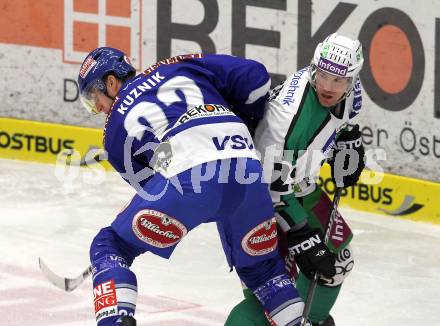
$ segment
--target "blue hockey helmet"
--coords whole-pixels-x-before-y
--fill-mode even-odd
[[[78,77],[78,83],[81,102],[88,111],[92,113],[98,113],[96,106],[96,99],[93,95],[97,91],[101,92],[108,96],[104,78],[110,74],[116,75],[115,76],[120,79],[125,79],[130,74],[135,73],[135,69],[131,64],[127,56],[120,50],[108,47],[101,47],[91,51],[82,64]]]

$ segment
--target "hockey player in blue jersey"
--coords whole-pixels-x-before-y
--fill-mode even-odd
[[[303,304],[291,280],[285,273],[284,264],[277,251],[277,236],[271,199],[266,185],[262,180],[262,168],[256,154],[248,127],[252,129],[253,121],[261,118],[270,84],[270,78],[264,66],[254,61],[226,55],[209,55],[195,54],[178,56],[158,62],[137,76],[127,57],[121,51],[111,48],[98,48],[90,53],[81,65],[78,81],[82,102],[86,108],[95,113],[104,112],[107,116],[103,142],[109,161],[122,177],[136,189],[137,193],[126,208],[118,215],[111,225],[101,230],[91,243],[90,256],[93,268],[93,285],[95,312],[98,325],[120,325],[122,316],[134,316],[137,293],[136,276],[129,268],[136,257],[147,251],[168,259],[177,245],[188,232],[202,223],[216,222],[224,251],[230,266],[234,266],[241,279],[260,301],[273,325],[299,325]]]

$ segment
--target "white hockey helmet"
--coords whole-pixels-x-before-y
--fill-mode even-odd
[[[315,87],[315,79],[316,69],[319,69],[327,73],[340,77],[347,78],[351,78],[351,86],[353,86],[359,74],[363,64],[362,45],[358,40],[353,40],[345,36],[340,35],[337,33],[333,33],[326,38],[323,42],[319,43],[315,50],[311,63],[309,71],[311,84]]]

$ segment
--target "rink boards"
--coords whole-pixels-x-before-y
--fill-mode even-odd
[[[54,164],[65,164],[65,162],[90,162],[94,160],[95,156],[102,152],[102,130],[92,128],[45,123],[35,121],[4,118],[0,118],[0,157],[14,159]],[[102,166],[106,169],[111,169],[111,165],[106,162],[101,162]]]
[[[86,166],[96,171],[111,170],[111,166],[105,160],[105,156],[102,150],[102,130],[91,128],[61,125],[14,119],[0,118],[0,157],[4,158],[56,164],[55,174],[69,174],[68,168]],[[380,174],[369,171],[364,171],[360,182],[355,186],[343,190],[341,204],[345,206],[363,211],[440,224],[440,204],[436,201],[440,196],[440,184],[428,181],[388,174]],[[330,178],[330,170],[328,166],[324,166],[318,183],[331,195],[334,191],[334,186]]]

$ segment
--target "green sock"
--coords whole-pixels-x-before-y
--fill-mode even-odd
[[[330,311],[334,304],[338,296],[341,286],[334,287],[322,286],[318,284],[315,291],[313,300],[310,312],[309,319],[313,322],[320,322],[325,320],[329,315]],[[305,301],[307,294],[310,281],[305,277],[303,273],[300,273],[297,281],[296,286],[300,294],[304,301]]]
[[[270,324],[265,316],[264,311],[258,299],[254,296],[250,290],[245,291],[245,299],[238,304],[233,309],[230,313],[226,322],[225,321],[225,326],[270,326]]]

